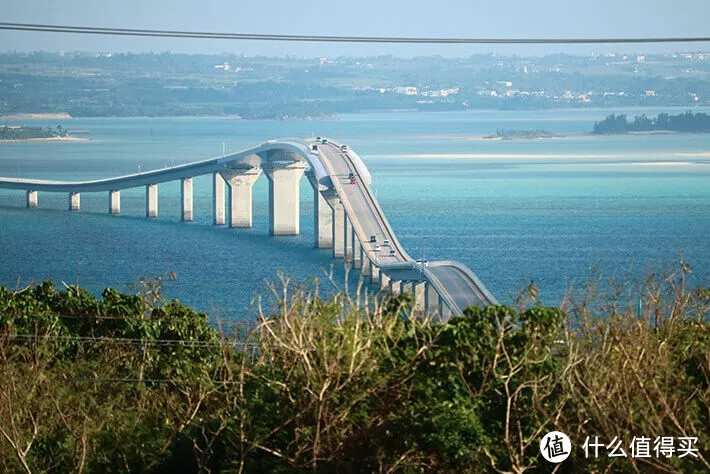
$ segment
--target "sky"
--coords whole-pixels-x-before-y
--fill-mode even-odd
[[[26,0],[7,2],[3,7],[2,22],[55,24],[83,26],[182,30],[242,33],[385,36],[478,37],[504,38],[509,37],[651,37],[710,36],[710,0],[434,0],[358,0],[345,2],[341,0],[169,0]],[[645,53],[684,51],[710,51],[710,43],[650,45],[510,45],[500,46],[478,45],[403,45],[381,44],[301,43],[191,39],[137,38],[56,33],[0,31],[0,51],[75,51],[204,53],[310,57],[357,56],[388,54],[405,57],[436,54],[452,57],[491,52],[504,54],[539,55],[561,52],[582,54],[609,52]]]

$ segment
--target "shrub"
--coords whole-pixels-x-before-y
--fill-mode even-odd
[[[570,293],[560,308],[541,307],[531,285],[516,307],[467,308],[463,316],[437,323],[412,317],[412,297],[354,300],[343,294],[324,299],[314,290],[284,281],[272,308],[261,311],[252,329],[224,335],[209,324],[208,316],[161,297],[160,284],[148,283],[139,295],[124,295],[107,288],[99,299],[72,285],[59,292],[50,282],[16,291],[0,289],[0,470],[6,472],[59,471],[116,472],[302,472],[518,472],[553,469],[539,454],[539,441],[546,431],[561,430],[572,438],[573,454],[560,467],[567,472],[651,470],[670,472],[703,472],[710,468],[706,456],[710,434],[710,324],[707,319],[710,291],[688,287],[689,266],[683,264],[678,271],[649,277],[640,285],[614,285],[603,291],[598,281]],[[585,458],[580,448],[588,435],[608,442],[617,435],[628,445],[634,436],[697,436],[698,458]]]

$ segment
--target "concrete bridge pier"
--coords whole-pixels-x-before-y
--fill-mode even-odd
[[[352,243],[353,233],[351,222],[349,218],[346,213],[344,217],[343,225],[343,229],[344,237],[343,235],[344,251],[344,258],[348,261],[352,262],[353,258],[353,247]]]
[[[352,228],[351,239],[351,245],[353,268],[358,269],[362,269],[362,247],[357,236],[354,228]]]
[[[286,163],[280,162],[263,163],[262,167],[269,181],[270,235],[298,235],[300,231],[300,189],[299,184],[306,167],[305,163],[298,161]]]
[[[228,169],[220,173],[229,186],[229,197],[228,201],[229,207],[229,226],[232,228],[252,228],[253,222],[252,187],[261,174],[261,169],[256,167],[248,168]]]
[[[401,288],[402,283],[401,281],[393,280],[389,280],[389,291],[392,295],[393,296],[397,296],[401,294]]]
[[[312,170],[306,173],[306,174],[313,188],[314,196],[314,244],[315,248],[333,248],[333,234],[332,230],[333,218],[333,212],[323,192],[327,192],[327,189],[319,184]]]
[[[150,218],[154,218],[158,217],[158,184],[150,184],[146,186],[146,217]]]
[[[332,252],[333,258],[342,258],[344,255],[344,225],[345,215],[343,206],[337,193],[335,190],[327,190],[321,193],[331,210],[331,228]]]
[[[189,222],[193,221],[193,182],[191,177],[181,178],[181,220],[185,222]]]
[[[70,194],[69,192],[68,202],[68,206],[69,210],[74,211],[79,211],[80,209],[80,193],[76,192],[71,192]]]
[[[38,206],[38,198],[37,191],[32,190],[28,190],[27,192],[26,190],[26,204],[27,208],[37,208]]]
[[[369,257],[365,251],[363,246],[361,244],[360,249],[361,271],[361,275],[365,277],[371,276],[371,261]]]
[[[378,267],[376,266],[372,260],[369,261],[370,272],[369,270],[371,282],[373,284],[379,284],[380,280],[380,271]]]
[[[216,171],[213,175],[213,205],[214,225],[225,225],[225,182],[220,173]]]
[[[325,199],[319,191],[314,190],[314,243],[316,248],[329,248],[333,247],[332,225],[333,219],[333,214]]]
[[[380,289],[382,290],[386,289],[389,290],[390,284],[391,279],[385,274],[381,272],[380,273]]]
[[[433,286],[430,282],[426,282],[425,286],[424,297],[424,311],[429,315],[436,316],[440,316],[441,312],[441,300],[438,294]]]
[[[407,294],[411,295],[414,304],[412,309],[419,312],[424,312],[425,301],[424,303],[425,295],[425,282],[413,281],[402,281],[401,283],[400,290],[401,294]]]
[[[420,313],[425,313],[425,300],[426,282],[422,281],[411,282],[411,287],[410,292],[413,296],[414,305],[413,308],[416,311]]]
[[[109,193],[109,204],[108,208],[109,214],[120,214],[120,191],[116,190],[110,190]]]

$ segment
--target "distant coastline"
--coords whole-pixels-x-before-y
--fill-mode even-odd
[[[14,114],[0,115],[0,120],[46,120],[65,119],[69,119],[73,118],[70,114],[66,113],[20,113]]]
[[[76,142],[89,141],[89,138],[85,138],[68,136],[66,137],[54,137],[34,138],[12,139],[0,139],[0,143],[15,143],[38,142]]]
[[[196,119],[205,119],[224,118],[238,120],[270,120],[293,121],[301,120],[308,121],[330,121],[339,120],[338,114],[304,114],[306,115],[288,113],[266,114],[251,114],[243,116],[236,114],[217,114],[175,115],[169,114],[147,115],[102,115],[80,116],[75,117],[67,113],[19,113],[21,114],[0,115],[0,121],[13,120],[61,120],[79,118],[85,119],[90,118],[104,119],[113,118],[122,119],[141,118]]]

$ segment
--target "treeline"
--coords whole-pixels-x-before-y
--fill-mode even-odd
[[[560,309],[539,306],[534,286],[519,295],[515,307],[468,308],[463,316],[441,323],[414,318],[408,294],[364,307],[340,294],[324,301],[316,291],[282,282],[289,290],[273,294],[289,295],[261,313],[254,328],[226,330],[176,301],[164,301],[158,283],[144,282],[146,290],[134,296],[106,289],[99,300],[74,285],[57,292],[52,282],[16,290],[0,289],[0,472],[496,472],[551,471],[553,467],[539,455],[543,434],[558,429],[572,438],[572,454],[562,465],[563,472],[708,472],[710,355],[709,291],[687,288],[687,264],[676,272],[647,278],[642,286],[617,286],[605,294],[599,281],[571,294]],[[619,436],[626,454],[634,437],[697,437],[695,454],[641,457],[584,456],[582,446],[587,436],[607,444]]]
[[[661,113],[654,117],[648,117],[645,115],[636,116],[633,121],[628,121],[625,114],[616,115],[612,114],[608,116],[601,122],[595,122],[592,133],[597,134],[621,134],[630,132],[653,131],[698,132],[710,132],[710,115],[705,113],[692,113],[689,111],[676,115],[670,115],[666,113]]]
[[[0,140],[13,140],[26,139],[49,138],[65,137],[68,136],[68,131],[63,129],[61,125],[58,125],[56,129],[39,127],[19,126],[12,126],[0,125]]]

